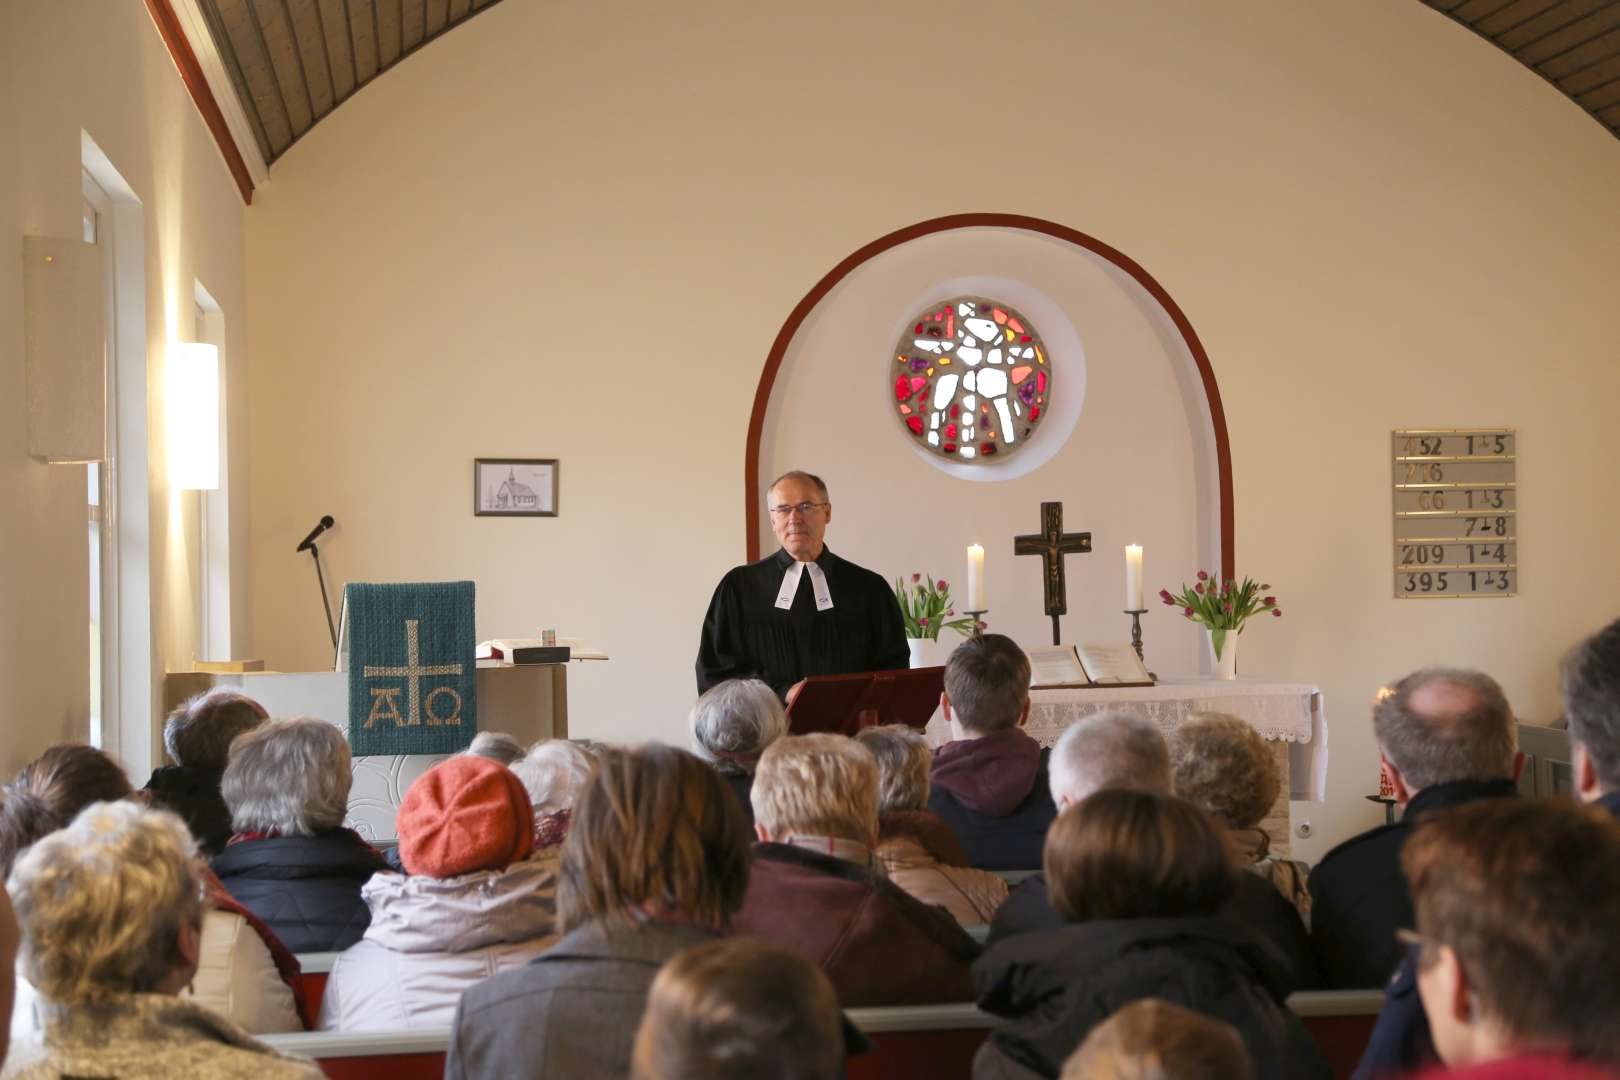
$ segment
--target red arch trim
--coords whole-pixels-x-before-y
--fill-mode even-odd
[[[767,356],[756,391],[747,434],[744,487],[747,561],[759,559],[759,453],[766,413],[774,384],[787,350],[805,319],[828,293],[861,264],[886,251],[920,237],[958,229],[983,227],[1019,229],[1050,236],[1095,253],[1131,276],[1159,303],[1174,323],[1194,359],[1202,381],[1215,438],[1220,495],[1221,576],[1233,577],[1235,567],[1233,485],[1229,440],[1221,397],[1208,356],[1188,318],[1161,284],[1132,259],[1116,249],[1084,233],[1044,219],[1005,213],[966,213],[930,219],[900,229],[869,242],[838,263],[796,305],[780,329]]]

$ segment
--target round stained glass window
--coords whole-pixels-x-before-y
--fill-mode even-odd
[[[972,462],[1013,453],[1028,441],[1046,410],[1052,384],[1048,353],[1034,326],[1011,306],[982,296],[962,296],[931,306],[910,320],[895,349],[890,367],[892,404],[907,434],[936,454],[954,462]]]

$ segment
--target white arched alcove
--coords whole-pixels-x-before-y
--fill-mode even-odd
[[[965,548],[975,542],[986,547],[990,628],[1030,645],[1050,642],[1050,621],[1043,612],[1040,559],[1013,556],[1013,536],[1039,531],[1041,501],[1062,501],[1066,531],[1091,531],[1094,552],[1067,559],[1068,613],[1063,620],[1063,641],[1127,641],[1123,548],[1130,542],[1145,546],[1148,613],[1143,622],[1148,665],[1162,675],[1191,675],[1205,666],[1200,629],[1157,601],[1156,591],[1222,564],[1222,482],[1217,424],[1188,335],[1134,274],[1091,248],[1041,231],[1015,227],[958,227],[927,232],[880,250],[844,273],[787,333],[759,430],[756,499],[761,503],[771,478],[793,467],[816,472],[828,481],[834,510],[827,541],[832,549],[891,578],[919,571],[946,578],[960,599],[965,587]],[[988,466],[949,465],[922,451],[893,413],[892,346],[906,320],[925,305],[964,292],[1005,300],[1038,324],[1054,366],[1052,412],[1026,447]],[[767,519],[756,519],[761,553],[775,548]]]

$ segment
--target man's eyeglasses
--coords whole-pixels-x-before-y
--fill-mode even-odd
[[[786,518],[796,510],[802,517],[808,517],[813,511],[827,507],[830,503],[811,502],[807,501],[794,504],[768,507],[769,514],[778,518]]]

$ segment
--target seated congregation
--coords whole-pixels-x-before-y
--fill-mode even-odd
[[[1048,749],[1027,734],[1029,661],[1009,639],[989,634],[960,645],[945,670],[945,701],[954,738],[935,750],[909,727],[873,727],[856,736],[789,734],[778,695],[759,681],[729,680],[707,690],[689,714],[693,749],[547,740],[528,748],[491,733],[417,778],[400,803],[397,846],[381,852],[343,825],[352,769],[343,733],[323,720],[270,718],[242,696],[219,690],[184,703],[164,728],[170,763],[138,792],[111,756],[86,746],[53,746],[0,792],[0,857],[14,914],[0,905],[0,971],[16,972],[9,1047],[1,1077],[320,1076],[319,1068],[254,1038],[292,1031],[448,1031],[445,1077],[837,1078],[871,1046],[843,1009],[973,1002],[993,1024],[959,1074],[980,1077],[1327,1077],[1334,1071],[1287,999],[1301,988],[1386,987],[1385,1004],[1357,1076],[1620,1077],[1620,931],[1620,620],[1576,648],[1561,671],[1578,799],[1520,798],[1513,714],[1498,685],[1480,672],[1426,669],[1397,682],[1376,704],[1372,720],[1401,819],[1338,845],[1314,869],[1272,854],[1260,824],[1281,793],[1278,765],[1254,730],[1232,716],[1200,715],[1165,737],[1152,723],[1108,710],[1082,717]],[[337,953],[317,1011],[301,1004],[297,953]]]

